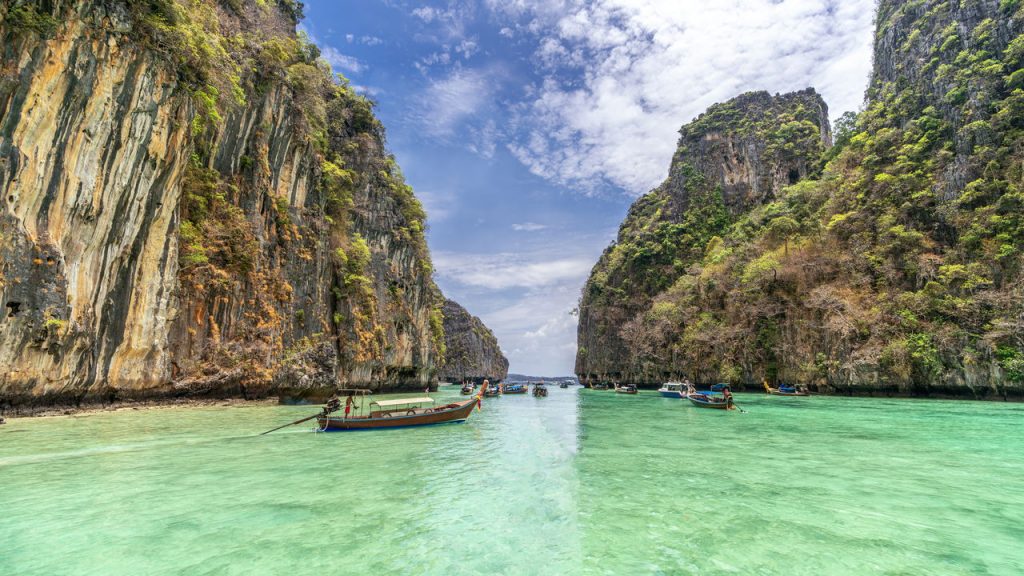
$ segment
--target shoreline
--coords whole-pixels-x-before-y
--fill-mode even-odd
[[[286,393],[278,396],[265,396],[257,398],[231,397],[218,398],[206,397],[154,397],[136,400],[124,399],[108,402],[86,402],[74,404],[7,405],[5,410],[0,410],[0,416],[7,421],[26,418],[45,418],[61,416],[85,416],[107,412],[119,412],[127,410],[164,410],[182,408],[198,408],[213,407],[234,408],[248,406],[277,406],[288,405],[317,407],[324,402],[314,394],[300,399]],[[811,396],[843,398],[867,398],[885,400],[930,400],[964,402],[1024,403],[1024,395],[967,395],[894,393],[890,390],[863,390],[849,389],[817,390],[811,389]],[[736,386],[735,392],[745,394],[765,394],[755,387]],[[398,394],[415,391],[412,389],[381,390],[380,394]],[[640,389],[651,390],[656,389],[654,384],[637,385]],[[581,389],[590,387],[582,384]],[[436,387],[430,391],[436,392]]]
[[[298,404],[321,405],[338,389],[327,387],[302,388],[280,387],[272,389],[254,387],[250,388],[212,391],[205,390],[190,394],[168,387],[138,390],[107,388],[93,391],[84,396],[60,392],[35,396],[28,394],[0,395],[0,416],[8,419],[26,417],[70,415],[125,409],[184,406],[196,406],[278,404]],[[423,386],[402,384],[375,388],[367,387],[376,394],[423,392]],[[431,391],[437,391],[437,384],[431,384]]]
[[[233,407],[271,405],[278,406],[279,402],[277,397],[265,397],[258,399],[232,398],[165,399],[161,400],[156,399],[132,401],[120,401],[108,404],[93,403],[83,404],[79,406],[55,406],[41,407],[20,411],[9,410],[1,416],[8,422],[21,419],[48,418],[67,416],[74,417],[91,415],[110,412],[117,412],[133,410],[161,410],[185,408],[216,407]]]
[[[1016,403],[1024,401],[1024,387],[1006,387],[1000,390],[994,390],[990,388],[973,388],[933,387],[929,389],[920,389],[902,390],[894,387],[890,388],[876,387],[871,388],[843,387],[808,385],[811,396],[890,399],[910,399]],[[733,384],[729,387],[735,392],[766,395],[763,388],[755,384]],[[662,385],[658,383],[619,381],[620,385],[632,384],[641,390],[656,390]],[[694,385],[705,388],[711,386],[710,382]],[[581,383],[580,387],[591,388],[588,384]]]

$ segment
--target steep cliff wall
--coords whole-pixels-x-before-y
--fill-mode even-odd
[[[446,344],[445,362],[441,370],[440,378],[445,381],[457,383],[467,379],[477,381],[487,378],[494,384],[507,378],[509,363],[502,353],[493,332],[478,318],[473,316],[460,305],[452,300],[446,300],[443,307],[445,340]]]
[[[384,147],[383,131],[368,102],[332,77],[317,48],[295,34],[298,3],[96,0],[76,3],[6,1],[0,7],[3,67],[0,73],[0,298],[5,310],[0,325],[0,399],[13,404],[68,402],[168,395],[263,395],[281,388],[345,384],[374,387],[421,387],[435,380],[442,337],[440,304],[423,235],[424,213]]]
[[[642,362],[623,338],[622,327],[650,307],[653,298],[673,284],[703,253],[705,244],[752,208],[774,199],[784,187],[807,176],[830,141],[827,107],[819,95],[811,89],[774,97],[765,92],[752,92],[712,107],[693,122],[683,127],[667,180],[662,185],[637,201],[631,208],[614,245],[608,248],[595,266],[584,290],[579,310],[579,348],[576,371],[581,379],[614,380],[626,382],[652,382],[666,377],[657,363]]]
[[[865,111],[845,117],[820,177],[798,178],[768,202],[741,215],[718,235],[686,246],[701,253],[691,267],[622,323],[620,361],[599,369],[609,372],[640,364],[645,382],[672,375],[758,386],[762,379],[802,382],[822,392],[999,398],[1024,397],[1024,281],[1022,277],[1024,108],[1024,6],[1016,0],[982,0],[966,2],[884,0],[879,3],[873,73]],[[581,356],[581,376],[593,370]],[[581,325],[581,347],[586,346],[587,328]]]

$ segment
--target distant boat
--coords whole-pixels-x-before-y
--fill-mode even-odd
[[[723,396],[701,393],[688,395],[687,397],[693,405],[704,408],[728,410],[734,409],[733,398]]]
[[[567,389],[569,387],[569,383],[566,381],[564,381],[559,384],[559,388],[563,389]]]
[[[628,384],[623,386],[616,386],[615,392],[619,394],[628,394],[633,395],[638,394],[638,388],[634,385]]]
[[[475,386],[471,384],[466,384],[461,387],[460,393],[463,395],[468,395],[472,394],[475,388]]]
[[[686,398],[690,393],[695,391],[692,384],[688,382],[684,383],[676,382],[668,382],[658,389],[659,394],[664,397],[673,398]]]
[[[791,386],[781,385],[777,388],[773,388],[765,382],[763,383],[766,393],[770,395],[789,396],[808,396],[811,394],[804,388],[799,388]]]
[[[533,394],[534,397],[545,397],[548,395],[548,391],[546,387],[543,383],[538,383],[534,385]]]
[[[605,383],[600,383],[598,384],[593,384],[591,385],[591,389],[596,390],[606,390],[610,387]]]
[[[317,420],[321,431],[343,431],[420,426],[436,424],[464,422],[470,415],[479,402],[479,397],[438,407],[423,405],[434,403],[433,399],[428,396],[418,398],[390,400],[371,402],[371,414],[363,416],[340,417],[330,416],[319,416]]]
[[[501,385],[497,385],[492,387],[485,387],[482,391],[484,397],[496,397],[501,395]]]
[[[524,384],[512,384],[510,385],[505,385],[502,391],[503,395],[516,394],[526,394],[528,391],[528,385]]]

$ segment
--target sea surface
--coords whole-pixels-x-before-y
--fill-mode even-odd
[[[743,413],[705,410],[646,391],[634,397],[609,392],[553,387],[548,397],[514,396],[491,398],[464,424],[370,432],[314,433],[308,423],[260,437],[259,432],[317,411],[311,407],[244,406],[122,411],[74,417],[19,419],[0,427],[0,575],[171,575],[506,574],[996,575],[1024,575],[1024,404],[824,397],[784,398],[737,394]],[[435,397],[458,398],[457,388],[445,386]]]

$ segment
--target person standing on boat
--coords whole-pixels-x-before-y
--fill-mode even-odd
[[[731,406],[733,402],[733,398],[729,387],[725,387],[723,390],[723,395],[726,402],[727,407]]]
[[[347,397],[345,404],[344,416],[347,420],[350,416],[351,411],[354,404],[354,397],[351,392]]]

